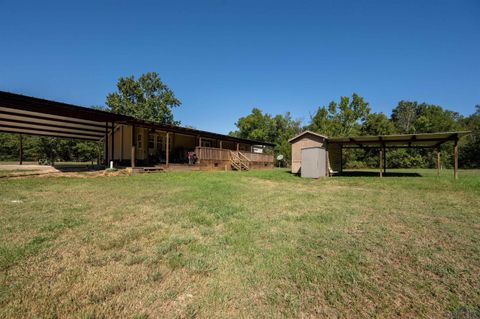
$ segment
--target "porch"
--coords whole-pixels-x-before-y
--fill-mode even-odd
[[[195,153],[197,158],[194,164],[182,163],[158,163],[145,166],[138,166],[131,169],[135,173],[145,173],[165,171],[190,171],[213,170],[231,170],[244,171],[252,169],[258,169],[273,168],[274,163],[273,154],[260,154],[252,152],[240,151],[208,147],[195,147]]]
[[[156,126],[146,126],[119,124],[114,126],[110,134],[106,135],[105,144],[105,164],[112,160],[115,166],[139,168],[135,170],[142,171],[143,167],[146,171],[165,170],[174,164],[176,168],[196,167],[203,170],[246,170],[264,168],[270,168],[274,166],[273,144],[259,142],[195,130],[176,127],[167,128]],[[192,156],[195,160],[191,161]]]

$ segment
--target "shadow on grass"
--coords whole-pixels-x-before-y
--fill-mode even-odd
[[[342,173],[332,176],[335,177],[378,177],[380,172],[376,171],[343,171]],[[417,172],[389,172],[387,169],[387,173],[382,175],[384,176],[382,177],[422,177],[422,175]],[[285,170],[284,173],[289,174],[287,175],[301,177],[301,173],[300,171],[297,173],[293,173],[289,170]]]
[[[105,168],[104,166],[100,165],[86,165],[81,164],[75,165],[67,164],[69,165],[56,164],[52,166],[57,170],[61,172],[78,172],[95,171],[104,170]]]
[[[371,171],[344,171],[337,176],[342,177],[377,177],[379,176],[379,172]],[[388,172],[388,170],[387,169],[387,173],[382,175],[384,176],[382,177],[421,177],[422,175],[418,173],[414,172]]]

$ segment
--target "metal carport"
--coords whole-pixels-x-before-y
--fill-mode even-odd
[[[340,145],[341,152],[345,149],[355,148],[370,149],[379,149],[380,161],[379,160],[380,178],[386,173],[386,158],[385,154],[387,149],[404,148],[434,148],[437,153],[437,173],[440,167],[440,145],[449,142],[453,142],[454,162],[454,178],[458,179],[458,140],[462,137],[471,133],[468,131],[458,131],[456,132],[422,133],[414,134],[388,135],[367,136],[345,137],[335,137],[327,139],[327,143]]]

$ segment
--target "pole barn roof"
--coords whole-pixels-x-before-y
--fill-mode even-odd
[[[413,134],[382,135],[374,136],[339,137],[328,138],[328,144],[339,144],[353,148],[363,148],[388,147],[392,148],[413,147],[422,148],[437,147],[445,142],[457,140],[463,136],[470,134],[472,132],[466,131],[458,131],[454,132],[423,133]]]
[[[85,107],[11,93],[0,91],[0,132],[67,138],[91,140],[100,140],[111,131],[112,127],[107,123],[128,124],[190,135],[241,143],[256,145],[275,146],[275,144],[230,136],[199,130],[141,120],[129,116],[117,114]]]

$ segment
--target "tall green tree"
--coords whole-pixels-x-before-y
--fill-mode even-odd
[[[402,100],[397,105],[392,111],[392,115],[391,117],[394,124],[398,133],[404,134],[408,134],[415,133],[415,123],[419,111],[417,102],[406,101]]]
[[[471,115],[463,119],[462,120],[463,128],[472,132],[472,133],[465,138],[465,143],[460,145],[459,159],[459,163],[461,167],[470,168],[480,168],[480,105],[476,105],[476,111]]]
[[[141,75],[137,81],[134,76],[120,78],[117,83],[117,92],[111,93],[107,95],[106,104],[109,110],[117,114],[128,115],[139,119],[153,121],[165,124],[179,125],[180,123],[174,119],[172,108],[180,106],[181,102],[176,98],[173,91],[165,84],[161,80],[158,74],[154,72],[149,72]]]
[[[238,129],[234,132],[230,132],[230,135],[243,138],[256,140],[264,142],[270,142],[275,143],[275,153],[284,155],[287,162],[289,162],[291,157],[291,147],[288,141],[289,138],[301,132],[301,121],[293,119],[290,113],[276,115],[274,116],[268,113],[264,113],[258,108],[253,108],[250,114],[241,118],[235,123]]]
[[[387,135],[395,133],[395,128],[393,124],[389,119],[389,118],[382,113],[370,113],[366,118],[361,127],[360,131],[362,135]]]
[[[313,131],[332,137],[341,136],[346,136],[359,133],[360,124],[364,121],[370,112],[369,103],[365,101],[362,97],[355,93],[353,93],[351,98],[344,96],[341,97],[339,103],[331,101],[328,107],[319,107],[316,112],[311,118],[308,128]]]

